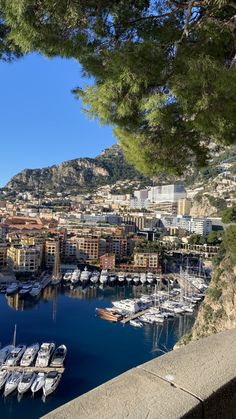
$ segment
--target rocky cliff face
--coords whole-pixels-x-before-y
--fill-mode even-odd
[[[232,259],[232,255],[227,254],[215,270],[204,301],[201,306],[190,334],[184,336],[176,346],[177,347],[181,346],[195,340],[229,329],[236,328],[236,259]]]
[[[217,215],[218,211],[217,207],[212,204],[208,196],[202,196],[199,200],[195,199],[193,202],[192,209],[191,207],[190,215],[194,217],[207,217]]]
[[[112,184],[118,181],[125,180],[144,180],[145,178],[141,175],[131,166],[126,163],[123,154],[118,146],[113,146],[94,159],[90,158],[84,158],[67,161],[59,165],[55,165],[51,167],[40,169],[26,169],[12,178],[5,188],[10,191],[21,192],[30,191],[28,192],[37,191],[44,193],[49,191],[62,192],[66,192],[70,194],[90,191],[99,186],[107,184]]]

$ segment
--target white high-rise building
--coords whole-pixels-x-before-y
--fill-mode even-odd
[[[181,184],[169,184],[171,185],[166,185],[151,187],[149,191],[148,192],[148,198],[152,203],[171,202],[176,202],[182,199],[186,198],[187,195],[184,186]]]

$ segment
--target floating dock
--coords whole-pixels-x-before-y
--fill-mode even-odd
[[[17,371],[20,372],[27,372],[44,373],[48,373],[54,371],[63,374],[65,370],[65,368],[63,367],[37,367],[33,366],[27,367],[19,366],[6,366],[2,365],[1,370],[3,370],[11,372]]]
[[[125,324],[129,322],[131,320],[133,320],[145,314],[150,308],[149,306],[148,308],[142,311],[139,311],[135,313],[133,313],[127,317],[123,318],[120,322],[123,324]]]

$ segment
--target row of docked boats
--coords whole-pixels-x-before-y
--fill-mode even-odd
[[[67,353],[67,349],[65,345],[61,345],[55,349],[55,344],[51,342],[47,343],[42,343],[41,347],[38,343],[33,344],[27,348],[25,345],[10,345],[6,346],[0,350],[0,390],[4,388],[4,396],[7,396],[12,393],[17,389],[20,396],[29,390],[31,390],[33,394],[42,389],[43,393],[45,397],[55,391],[61,379],[61,373]],[[47,368],[47,373],[42,369]],[[59,368],[59,372],[55,369]]]
[[[71,285],[75,285],[80,284],[85,285],[89,283],[94,284],[100,283],[105,285],[106,284],[130,284],[138,285],[139,284],[154,284],[160,282],[160,276],[156,275],[151,272],[145,273],[141,273],[127,274],[123,272],[116,273],[105,270],[100,271],[96,271],[90,272],[85,266],[85,269],[81,271],[78,268],[73,271],[68,271],[64,274],[63,279],[64,283]]]
[[[164,323],[165,320],[183,314],[193,314],[198,303],[204,298],[204,294],[200,293],[189,295],[183,295],[183,291],[179,288],[175,288],[170,291],[157,290],[151,295],[143,295],[139,298],[127,299],[112,302],[113,307],[102,309],[96,309],[96,313],[100,318],[116,322],[117,321],[130,319],[130,325],[137,327],[142,327],[144,323]]]
[[[29,367],[33,366],[43,368],[50,366],[51,367],[63,367],[64,361],[67,353],[67,349],[65,345],[61,345],[55,349],[55,343],[51,342],[47,343],[42,343],[41,347],[38,343],[30,345],[32,346],[27,347],[24,345],[16,345],[18,346],[10,345],[6,346],[0,350],[0,368],[17,366],[24,367]]]
[[[0,370],[0,390],[3,390],[4,397],[6,397],[13,393],[16,389],[19,395],[23,396],[26,392],[31,391],[33,395],[41,390],[42,390],[44,398],[46,397],[54,392],[58,386],[62,376],[62,374],[56,371],[51,371],[47,373],[37,373],[29,371],[23,371],[25,372],[18,371],[10,372],[6,370]]]
[[[40,295],[43,288],[41,284],[39,282],[27,283],[22,283],[22,284],[14,282],[7,287],[5,291],[8,296],[12,295],[19,294],[19,296],[23,298],[27,296],[36,297]]]

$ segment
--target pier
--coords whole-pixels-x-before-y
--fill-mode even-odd
[[[59,373],[62,374],[64,373],[65,369],[64,367],[37,367],[35,366],[25,367],[17,365],[18,366],[6,366],[2,365],[1,370],[12,372],[18,371],[19,372],[27,372],[44,373],[48,373],[54,371]]]
[[[125,324],[129,322],[131,320],[133,320],[141,316],[147,312],[150,308],[149,306],[148,308],[142,311],[139,311],[135,313],[133,313],[127,317],[123,318],[120,322],[120,323]]]

